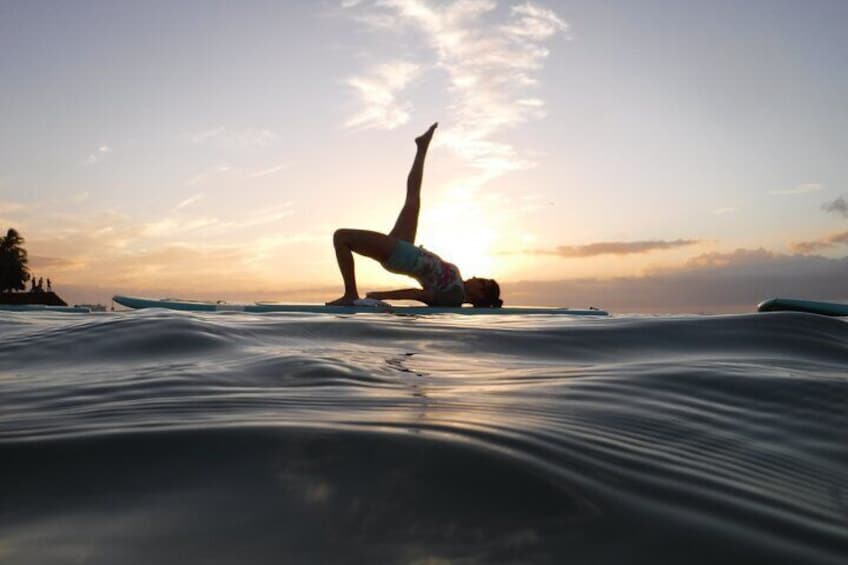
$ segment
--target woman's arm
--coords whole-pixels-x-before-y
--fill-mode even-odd
[[[416,300],[429,305],[434,300],[432,294],[422,289],[404,289],[389,291],[376,291],[367,293],[365,297],[381,300],[390,300],[394,299],[399,300]]]

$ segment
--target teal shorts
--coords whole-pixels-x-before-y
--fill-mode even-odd
[[[414,275],[417,264],[422,252],[420,248],[404,240],[399,239],[390,257],[383,265],[388,270],[397,274]]]

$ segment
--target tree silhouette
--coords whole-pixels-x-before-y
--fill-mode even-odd
[[[24,239],[15,229],[9,228],[5,236],[0,236],[0,292],[6,292],[12,290],[25,290],[27,282],[30,278],[27,253],[23,247]]]

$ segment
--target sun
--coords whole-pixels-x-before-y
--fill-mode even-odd
[[[418,242],[448,261],[457,265],[464,279],[474,276],[487,277],[495,276],[494,246],[499,234],[499,230],[483,211],[482,207],[469,202],[453,203],[446,202],[435,206],[422,218],[421,229]]]

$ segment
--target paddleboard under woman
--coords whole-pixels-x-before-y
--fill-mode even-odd
[[[378,261],[389,272],[407,275],[417,280],[423,288],[412,288],[381,292],[369,292],[366,297],[383,300],[400,299],[416,300],[431,306],[444,306],[455,307],[467,302],[477,307],[501,307],[500,288],[495,280],[475,277],[463,281],[457,267],[430,251],[414,245],[417,230],[424,162],[429,145],[438,124],[433,124],[425,133],[415,139],[417,150],[407,181],[406,200],[393,228],[388,234],[358,229],[339,229],[334,233],[333,242],[345,289],[342,297],[326,304],[331,305],[352,305],[359,297],[355,276],[353,252]]]

